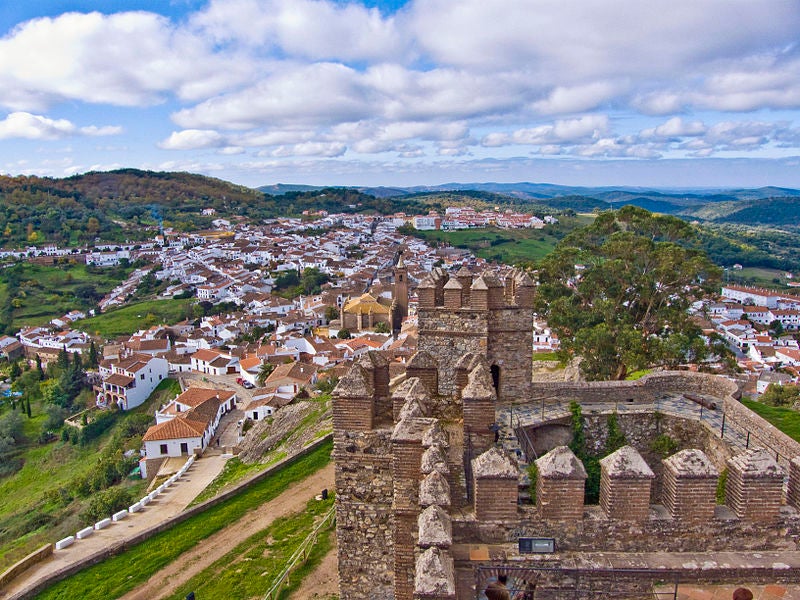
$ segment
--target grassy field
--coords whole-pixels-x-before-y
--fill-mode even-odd
[[[88,502],[88,498],[79,499],[63,504],[53,492],[61,488],[68,489],[71,482],[89,472],[93,467],[100,452],[109,442],[119,424],[120,420],[98,439],[83,446],[61,441],[40,445],[35,442],[45,417],[39,401],[32,403],[32,419],[25,418],[25,434],[29,441],[18,455],[25,463],[15,474],[0,479],[0,571],[42,544],[59,539],[76,531],[81,527],[80,514]],[[163,381],[146,402],[129,413],[151,414],[155,408],[181,391],[177,381],[168,379]],[[141,480],[125,480],[122,484],[138,493],[144,489],[145,482]]]
[[[120,268],[115,269],[93,270],[82,264],[68,263],[55,266],[48,266],[26,263],[21,263],[12,267],[0,270],[0,305],[10,309],[10,327],[17,329],[24,325],[41,325],[74,309],[85,309],[92,304],[86,298],[86,293],[93,292],[99,298],[112,289],[127,276],[128,270]]]
[[[535,263],[551,252],[560,239],[574,229],[590,223],[593,217],[589,215],[580,215],[575,217],[560,217],[560,222],[555,226],[548,226],[541,230],[529,229],[507,229],[489,228],[449,231],[416,231],[415,235],[425,239],[431,244],[446,243],[456,247],[468,249],[481,258],[509,264],[528,263]]]
[[[189,592],[195,591],[197,598],[260,598],[280,575],[294,553],[320,519],[333,506],[333,495],[326,500],[310,500],[305,511],[278,519],[268,528],[251,536],[182,586],[173,595],[169,596],[169,600],[183,600]],[[329,526],[319,537],[301,570],[295,571],[290,579],[290,585],[283,588],[281,597],[288,597],[292,590],[300,584],[304,573],[310,572],[321,560],[331,547],[331,530]]]
[[[69,599],[80,598],[84,600],[105,600],[119,597],[139,585],[189,549],[230,523],[239,519],[247,512],[276,497],[290,484],[303,479],[326,465],[330,460],[333,443],[326,443],[310,454],[297,460],[269,477],[252,485],[235,496],[188,519],[136,546],[99,564],[90,567],[63,581],[56,584],[38,596],[39,600]]]
[[[157,324],[174,324],[186,318],[188,308],[192,301],[191,299],[161,299],[141,302],[114,309],[100,315],[77,322],[74,327],[88,333],[110,338],[117,336],[130,334],[140,329],[144,329]]]
[[[800,412],[793,410],[789,408],[769,406],[753,400],[743,399],[743,404],[789,436],[800,442]]]
[[[788,289],[785,284],[787,280],[784,277],[786,272],[782,270],[752,267],[746,267],[740,270],[729,270],[724,277],[725,282],[760,286],[781,289]]]

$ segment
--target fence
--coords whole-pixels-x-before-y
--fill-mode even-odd
[[[323,518],[314,528],[301,544],[292,556],[281,574],[275,581],[269,590],[263,598],[263,600],[273,600],[278,597],[284,584],[288,583],[290,574],[298,564],[306,560],[309,552],[316,543],[320,532],[329,524],[333,523],[335,512],[335,506],[330,509]]]

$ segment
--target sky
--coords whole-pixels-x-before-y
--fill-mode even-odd
[[[0,3],[0,174],[58,176],[127,167],[201,173],[252,187],[277,183],[404,186],[487,181],[661,187],[800,187],[800,1],[791,0],[28,0]]]

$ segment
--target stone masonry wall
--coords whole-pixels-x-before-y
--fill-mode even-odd
[[[485,312],[465,309],[454,311],[439,308],[435,309],[418,309],[420,327],[419,332],[418,350],[426,352],[438,359],[440,367],[439,378],[439,390],[442,395],[454,394],[455,366],[459,358],[467,353],[485,354],[487,346],[487,336],[488,326]]]
[[[499,369],[499,385],[498,396],[501,400],[525,397],[530,393],[532,373],[532,332],[533,310],[519,308],[507,308],[490,311],[488,319],[489,332],[487,354],[487,361],[490,366],[496,365]]]
[[[607,518],[600,506],[584,506],[584,518],[573,521],[543,519],[535,506],[520,506],[519,518],[515,521],[479,523],[472,514],[452,516],[453,544],[516,544],[519,537],[554,537],[558,552],[696,552],[797,550],[800,539],[800,515],[795,511],[782,511],[777,522],[767,525],[738,519],[728,510],[703,523],[682,523],[671,518],[662,510],[651,510],[651,518],[639,523]]]
[[[336,493],[337,542],[339,550],[338,563],[342,600],[388,600],[393,598],[393,519],[392,510],[393,492],[390,430],[354,433],[336,432],[334,446]]]

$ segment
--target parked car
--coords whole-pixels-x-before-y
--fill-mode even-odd
[[[246,380],[241,384],[244,388],[249,389],[251,389],[255,388],[255,385],[250,382]]]

